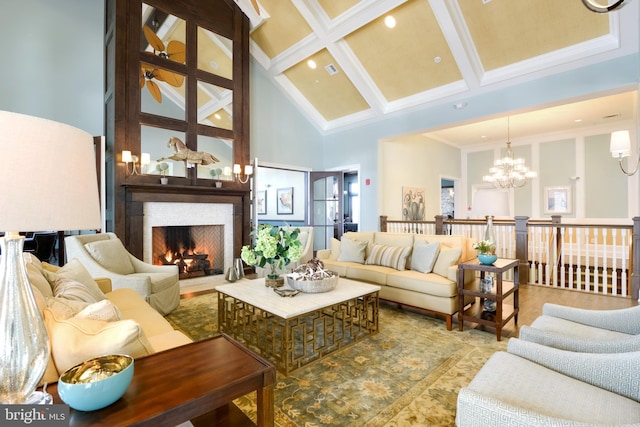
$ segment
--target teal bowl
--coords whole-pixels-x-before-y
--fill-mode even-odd
[[[67,370],[60,377],[58,383],[58,394],[63,401],[72,408],[81,411],[91,411],[103,408],[117,401],[125,392],[132,380],[134,371],[134,359],[127,355],[107,355],[90,359]]]
[[[478,259],[480,263],[481,264],[486,265],[490,265],[494,263],[498,258],[498,256],[494,254],[478,254]]]

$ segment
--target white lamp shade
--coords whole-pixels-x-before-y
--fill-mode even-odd
[[[124,163],[128,163],[132,162],[132,155],[131,151],[127,150],[123,150],[122,153],[122,162]]]
[[[487,216],[502,217],[506,217],[510,216],[509,198],[508,190],[496,189],[479,189],[473,193],[473,210],[474,216],[482,217]]]
[[[142,153],[141,156],[141,165],[148,165],[151,163],[150,154],[151,153]]]
[[[2,208],[0,212],[0,231],[79,230],[100,229],[101,225],[100,209],[93,138],[90,134],[71,126],[44,119],[0,110],[0,142],[2,149],[0,160],[0,185],[2,189]]]
[[[626,157],[630,155],[630,134],[628,130],[623,130],[619,131],[615,131],[611,133],[610,146],[610,150],[613,158]]]

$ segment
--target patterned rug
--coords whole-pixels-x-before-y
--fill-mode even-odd
[[[287,377],[278,372],[275,390],[275,426],[384,426],[393,427],[416,426],[454,426],[456,400],[459,389],[469,383],[477,371],[494,352],[506,349],[507,341],[497,342],[494,334],[475,330],[447,331],[443,320],[394,308],[381,304],[379,321],[380,333],[297,370]],[[203,339],[217,334],[217,293],[213,293],[181,300],[180,307],[166,317],[170,322],[195,340]],[[236,404],[255,422],[255,393],[236,400]]]

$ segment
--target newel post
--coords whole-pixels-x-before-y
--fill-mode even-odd
[[[437,235],[441,235],[445,234],[444,231],[443,218],[445,217],[442,215],[436,215],[435,218],[435,234]]]
[[[529,283],[528,242],[528,216],[515,216],[515,223],[516,247],[516,257],[519,261],[519,284],[525,284]]]
[[[382,232],[386,232],[387,230],[387,224],[388,216],[382,216],[381,214],[380,219],[380,231]]]
[[[631,295],[633,299],[638,300],[640,297],[640,217],[633,217],[633,242],[632,240],[633,247],[632,260],[631,291]]]

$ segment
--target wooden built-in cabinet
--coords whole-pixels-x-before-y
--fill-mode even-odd
[[[106,228],[118,235],[132,254],[142,259],[142,200],[160,201],[179,200],[208,203],[232,203],[234,207],[234,255],[238,257],[242,245],[248,243],[250,227],[250,184],[225,180],[221,189],[215,187],[209,169],[250,163],[249,138],[249,20],[232,0],[106,0],[105,50],[106,66],[105,80],[106,190]],[[160,158],[171,155],[174,149],[167,144],[172,137],[178,137],[190,150],[212,154],[221,161],[215,165],[189,167],[185,162],[165,160],[170,165],[168,185],[160,185],[160,174],[155,167]],[[151,164],[147,166],[136,165],[141,174],[131,174],[132,167],[122,162],[121,154],[126,149],[139,158],[145,153],[150,153]],[[145,35],[144,26],[154,33]]]

